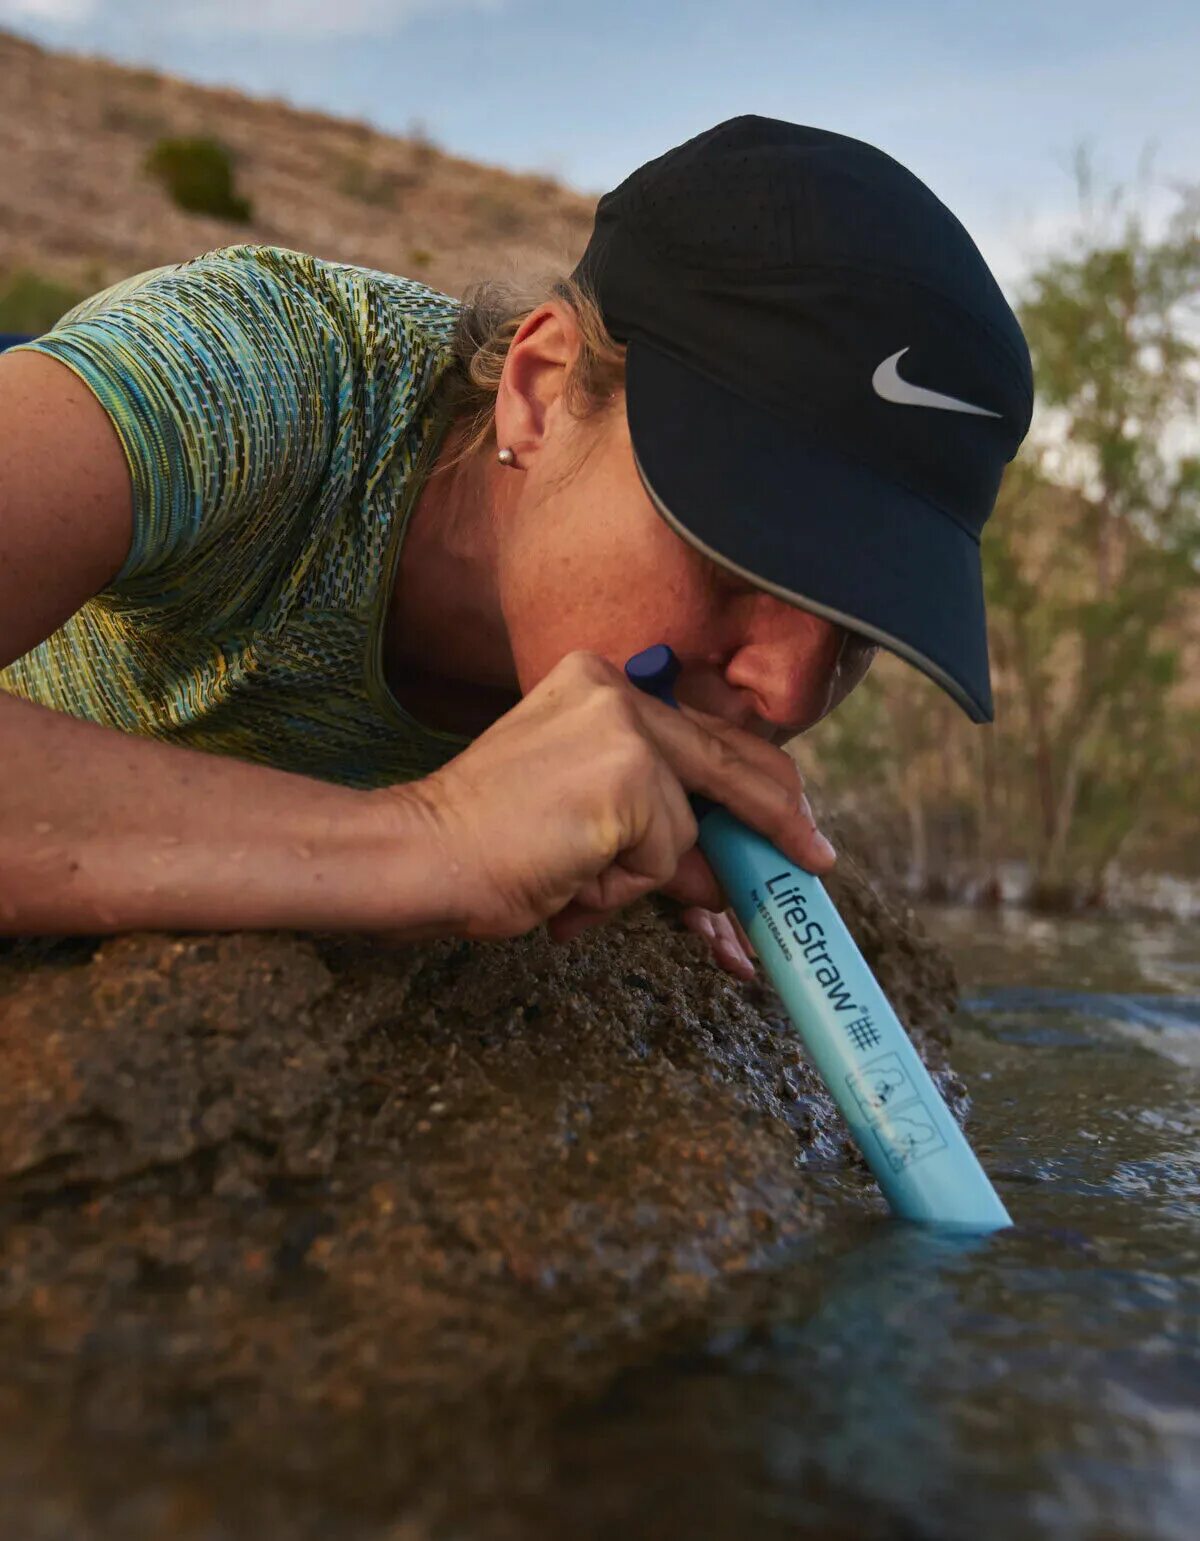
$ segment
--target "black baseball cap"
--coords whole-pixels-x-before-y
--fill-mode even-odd
[[[918,178],[879,149],[847,136],[753,114],[720,123],[643,165],[599,200],[592,235],[573,276],[593,291],[612,336],[626,345],[626,408],[637,469],[657,509],[679,535],[719,564],[788,602],[843,624],[901,655],[943,687],[976,722],[993,718],[979,540],[1003,473],[1029,428],[1033,398],[1032,368],[1024,335],[987,265],[962,224]]]

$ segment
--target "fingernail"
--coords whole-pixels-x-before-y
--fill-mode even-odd
[[[719,944],[719,950],[723,958],[728,962],[743,969],[753,971],[754,965],[742,949],[731,944],[723,944]]]
[[[827,860],[836,860],[836,850],[828,839],[819,831],[814,831],[812,838],[813,843],[818,855]]]

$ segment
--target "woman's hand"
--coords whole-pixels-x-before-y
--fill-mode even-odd
[[[686,796],[694,791],[722,804],[777,845],[784,855],[810,872],[826,873],[834,863],[833,850],[816,829],[797,766],[783,750],[710,714],[682,706],[677,710],[635,689],[617,667],[594,653],[570,653],[515,706],[440,770],[399,790],[423,804],[442,854],[429,870],[430,905],[454,913],[448,931],[477,940],[521,935],[545,920],[552,940],[563,943],[644,895],[657,889],[687,907],[719,912],[729,901],[697,845],[698,828]]]

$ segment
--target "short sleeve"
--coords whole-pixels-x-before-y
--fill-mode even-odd
[[[328,473],[354,394],[354,302],[320,260],[282,248],[245,245],[222,249],[124,281],[70,310],[49,332],[23,347],[59,359],[88,385],[108,414],[123,446],[133,482],[133,538],[113,590],[151,592],[188,564],[208,557],[233,535],[246,536],[248,522],[266,560],[273,542],[285,543],[287,513],[304,507]]]

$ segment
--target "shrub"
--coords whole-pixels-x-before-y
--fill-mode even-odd
[[[41,334],[50,329],[62,315],[87,296],[83,293],[22,268],[10,275],[5,285],[0,288],[0,331],[25,334]]]
[[[232,162],[229,151],[217,141],[210,138],[166,138],[159,140],[146,158],[145,169],[164,183],[175,203],[183,209],[240,222],[247,222],[252,215],[249,201],[234,194]]]

